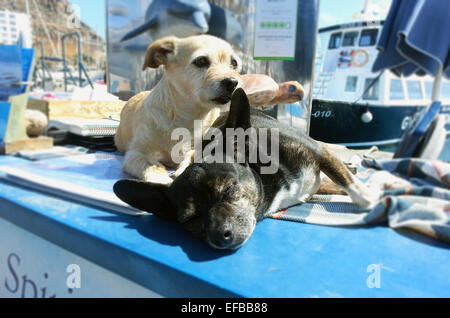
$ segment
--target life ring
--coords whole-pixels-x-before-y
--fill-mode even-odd
[[[368,50],[360,49],[358,50],[356,50],[352,56],[351,62],[354,67],[362,67],[366,65],[369,61],[369,53],[366,51]],[[361,53],[364,57],[364,59],[360,62],[356,62],[356,59],[359,59],[358,55],[360,55]]]

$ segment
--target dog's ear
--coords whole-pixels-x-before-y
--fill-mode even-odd
[[[176,211],[170,199],[169,192],[169,185],[155,184],[138,180],[124,179],[116,182],[113,187],[114,193],[123,201],[129,204],[129,205],[142,211],[150,212],[160,217],[170,220],[176,220]]]
[[[152,68],[157,68],[161,65],[166,65],[172,53],[173,55],[175,51],[177,38],[173,36],[165,37],[154,42],[148,47],[145,58],[142,70],[145,70],[147,67]]]
[[[246,94],[242,88],[237,88],[232,95],[230,109],[228,117],[224,128],[242,128],[245,130],[250,127],[250,106],[249,101]]]

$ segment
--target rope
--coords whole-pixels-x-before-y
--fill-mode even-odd
[[[379,79],[384,72],[384,70],[382,70],[372,82],[366,88],[360,97],[353,102],[352,104],[356,104],[372,87]]]
[[[37,4],[36,5],[36,0],[33,0],[33,3],[38,14],[39,19],[42,25],[50,43],[52,51],[52,55],[55,56],[57,56],[57,51],[52,40],[45,23],[43,19],[39,8]]]

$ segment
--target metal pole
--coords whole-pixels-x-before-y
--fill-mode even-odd
[[[62,45],[62,52],[63,64],[64,82],[64,91],[67,92],[67,80],[66,67],[67,69],[66,55],[65,40],[64,35],[61,39]]]
[[[442,64],[438,69],[433,83],[432,94],[432,101],[434,102],[439,100],[440,96],[441,85],[442,81],[443,67]]]
[[[88,35],[88,41],[85,41],[85,42],[87,45],[87,52],[88,50],[87,57],[88,57],[87,66],[88,68],[91,67],[91,50],[90,45],[89,32]]]
[[[81,36],[79,32],[71,32],[73,33],[68,33],[63,35],[61,39],[62,41],[63,58],[64,68],[64,86],[66,93],[67,91],[67,86],[66,69],[67,65],[66,56],[66,47],[65,42],[68,37],[75,36],[77,39],[78,61],[79,80],[79,84],[80,88],[82,85],[82,55],[81,40]]]
[[[45,90],[45,67],[44,54],[45,56],[44,49],[44,45],[43,41],[38,41],[33,44],[33,46],[40,46],[41,56],[40,55],[41,60],[42,76],[43,74],[42,81],[42,89]]]
[[[82,52],[81,39],[81,35],[78,33],[76,33],[77,38],[78,54],[78,63],[79,81],[79,86],[82,87]]]
[[[31,17],[30,15],[29,0],[25,0],[26,12],[29,17]]]
[[[82,70],[84,73],[88,82],[92,89],[93,87],[94,89],[93,84],[90,78],[88,73],[83,64],[80,64],[80,66],[82,69]]]

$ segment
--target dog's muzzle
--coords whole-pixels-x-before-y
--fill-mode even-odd
[[[208,240],[211,246],[215,248],[222,249],[227,249],[232,247],[233,243],[234,234],[233,233],[232,227],[226,224],[212,231],[208,234]]]
[[[236,88],[238,84],[238,79],[230,77],[231,78],[227,78],[221,81],[221,86],[231,95],[234,91]]]
[[[220,83],[220,85],[221,89],[225,92],[223,94],[213,99],[213,101],[219,104],[227,104],[231,99],[232,94],[238,85],[239,81],[235,78],[232,77],[223,79]]]

